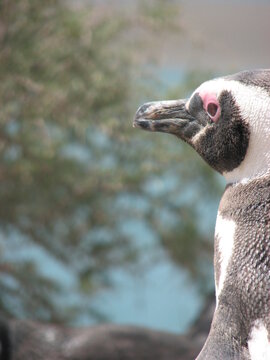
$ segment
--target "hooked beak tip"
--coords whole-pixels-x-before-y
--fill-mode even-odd
[[[135,117],[135,118],[133,122],[133,126],[134,128],[138,128],[146,130],[150,129],[150,123],[151,121],[146,119],[140,118]]]
[[[139,108],[136,113],[135,116],[133,123],[133,127],[136,128],[140,128],[140,129],[153,131],[152,126],[154,121],[151,118],[151,116],[154,117],[153,108],[153,103],[147,103],[145,104],[144,104],[140,107]]]

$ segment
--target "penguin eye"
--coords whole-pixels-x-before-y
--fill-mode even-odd
[[[207,112],[210,117],[215,117],[216,114],[218,110],[218,108],[217,104],[213,103],[209,103],[207,106]]]
[[[221,112],[220,105],[216,94],[211,92],[205,91],[200,91],[199,94],[200,97],[205,111],[210,118],[213,122],[218,122]]]
[[[205,108],[206,112],[213,122],[217,122],[219,119],[221,112],[219,102],[215,99],[212,98],[207,101],[206,100]]]

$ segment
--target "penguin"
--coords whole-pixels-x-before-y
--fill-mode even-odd
[[[133,126],[144,130],[162,132],[173,134],[188,144],[215,170],[226,178],[226,186],[219,205],[215,229],[214,250],[214,265],[216,300],[216,307],[208,337],[196,360],[270,360],[270,68],[250,71],[243,71],[239,73],[206,81],[197,88],[188,99],[169,101],[152,102],[142,105],[137,111],[134,119]]]

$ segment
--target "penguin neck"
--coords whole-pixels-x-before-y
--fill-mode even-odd
[[[236,185],[240,184],[244,185],[254,181],[266,179],[270,177],[270,154],[266,153],[262,153],[260,156],[249,159],[246,160],[252,160],[245,162],[237,168],[230,172],[222,173],[225,178],[228,185]]]
[[[270,155],[269,150],[270,136],[270,132],[269,135],[267,134],[264,139],[251,139],[250,145],[247,151],[246,157],[239,166],[230,172],[222,173],[228,184],[239,184],[237,183],[245,184],[250,182],[254,180],[266,178],[270,176]]]

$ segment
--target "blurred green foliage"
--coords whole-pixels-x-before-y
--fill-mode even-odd
[[[143,54],[145,44],[135,36],[137,28],[154,29],[162,27],[167,31],[175,28],[171,19],[174,7],[161,0],[156,4],[141,2],[139,7],[129,17],[97,6],[72,9],[63,2],[55,0],[44,1],[32,0],[3,0],[0,4],[0,79],[0,227],[1,243],[0,306],[2,313],[18,317],[24,316],[53,321],[72,320],[79,313],[99,316],[91,306],[91,302],[83,309],[72,304],[63,306],[58,296],[68,297],[72,293],[91,295],[104,286],[110,286],[108,274],[111,269],[137,263],[140,255],[138,248],[123,229],[123,225],[131,220],[145,223],[177,263],[184,266],[199,283],[203,277],[201,271],[204,262],[208,263],[209,246],[208,233],[200,234],[200,211],[197,206],[200,199],[210,202],[215,200],[217,186],[215,176],[182,144],[175,139],[164,136],[146,134],[132,128],[132,118],[139,99],[143,99],[143,85],[136,79],[142,77],[141,70],[136,69],[138,54]],[[40,256],[30,256],[33,248],[38,249],[69,272],[75,280],[68,292],[57,276],[50,276],[42,270]],[[179,98],[189,87],[173,90]],[[170,14],[170,21],[166,21],[164,14]]]

